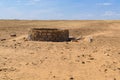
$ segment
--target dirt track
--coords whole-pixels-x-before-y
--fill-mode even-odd
[[[0,39],[7,39],[4,41],[0,41],[0,80],[120,80],[120,27],[120,21],[21,21],[17,20],[19,21],[0,21]],[[77,42],[41,42],[25,41],[24,39],[27,35],[27,31],[32,27],[37,27],[58,28],[62,28],[69,29],[70,31],[70,36],[72,36],[77,37],[82,35],[84,39],[82,39]],[[11,33],[13,32],[17,33],[17,37],[10,37],[10,33]],[[88,39],[89,37],[93,37],[93,42],[89,44]]]

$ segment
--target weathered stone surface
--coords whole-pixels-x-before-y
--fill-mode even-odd
[[[33,28],[29,31],[28,35],[28,39],[32,41],[48,41],[59,42],[68,41],[69,39],[69,31],[68,30],[56,29],[42,28]]]

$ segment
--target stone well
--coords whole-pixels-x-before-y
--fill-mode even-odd
[[[69,39],[69,30],[63,29],[47,28],[34,28],[30,29],[30,30],[28,34],[28,40],[33,41],[47,41],[58,42],[62,42],[70,40]]]

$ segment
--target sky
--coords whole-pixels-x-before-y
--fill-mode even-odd
[[[37,20],[119,20],[120,18],[120,0],[0,0],[0,19],[20,19]]]

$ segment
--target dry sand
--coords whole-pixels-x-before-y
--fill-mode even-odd
[[[120,80],[120,21],[67,21],[25,21],[15,20],[9,21],[1,20],[0,23],[0,40],[4,40],[0,42],[0,80]],[[79,36],[83,36],[83,38],[77,42],[43,42],[25,41],[24,39],[27,35],[28,30],[33,27],[37,27],[58,28],[70,29],[70,36],[78,37]],[[11,32],[12,33],[16,33],[18,37],[10,37]],[[88,39],[89,37],[93,37],[93,42],[89,43]]]

